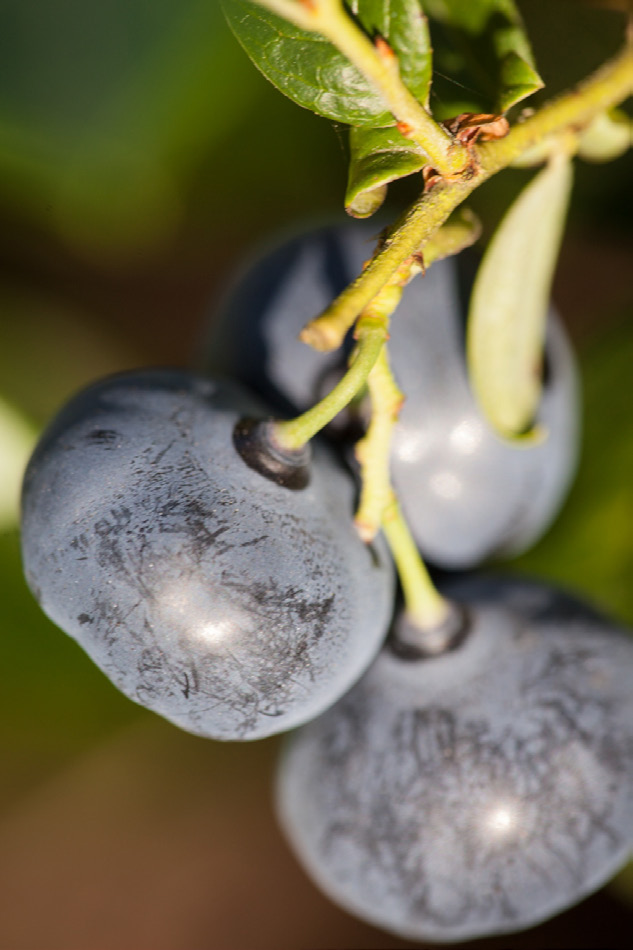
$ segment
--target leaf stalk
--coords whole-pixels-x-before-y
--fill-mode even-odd
[[[305,444],[334,419],[336,415],[345,408],[365,385],[369,375],[380,354],[387,337],[386,328],[376,321],[358,331],[358,344],[354,352],[351,364],[344,376],[328,395],[306,412],[292,419],[275,423],[273,430],[275,440],[283,449],[294,450],[302,448]]]

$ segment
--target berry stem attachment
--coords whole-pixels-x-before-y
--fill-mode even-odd
[[[358,442],[355,449],[356,456],[361,465],[362,486],[359,505],[355,519],[356,527],[362,539],[367,543],[373,540],[380,529],[383,513],[392,496],[390,480],[390,450],[393,427],[398,417],[404,398],[396,384],[390,369],[386,344],[382,350],[368,378],[368,386],[372,407],[371,421],[366,436]]]
[[[402,513],[395,495],[392,491],[382,517],[382,528],[394,558],[404,594],[406,614],[410,622],[422,631],[435,629],[444,623],[450,616],[451,606],[439,593],[433,584],[418,551]]]
[[[392,280],[386,284],[364,310],[357,323],[354,336],[357,342],[349,369],[343,378],[326,397],[309,410],[294,419],[274,424],[272,436],[280,447],[287,450],[298,450],[349,404],[367,382],[388,337],[389,321],[402,296],[402,289],[414,272],[419,272],[422,265],[415,257],[404,263]]]
[[[288,450],[300,449],[323,428],[334,419],[337,414],[349,404],[366,383],[369,375],[379,356],[385,342],[387,333],[385,326],[378,323],[361,328],[358,335],[358,344],[354,351],[351,364],[345,375],[329,394],[309,410],[293,419],[275,423],[272,434],[277,444],[282,448]]]
[[[348,372],[326,397],[309,410],[292,420],[273,423],[271,435],[281,449],[296,450],[303,446],[349,404],[367,382],[388,336],[389,320],[400,301],[404,286],[432,262],[455,253],[476,241],[480,233],[480,222],[468,209],[464,209],[439,232],[423,257],[415,253],[402,262],[390,279],[367,305],[358,319],[354,335],[357,343]],[[316,346],[317,349],[334,349],[343,344],[345,332],[341,335],[336,326],[330,327],[326,324],[319,331],[328,341],[328,346]],[[391,386],[397,390],[385,357],[386,372],[391,380]],[[311,340],[305,329],[300,336],[303,341],[310,344]],[[375,514],[371,515],[371,525],[375,520]],[[399,405],[403,397],[398,393]]]
[[[422,249],[427,266],[431,261],[431,240],[454,210],[486,180],[532,149],[546,136],[556,136],[568,129],[582,129],[601,113],[627,99],[633,92],[633,44],[568,93],[545,105],[532,116],[514,125],[504,138],[473,147],[474,163],[471,178],[460,177],[452,181],[440,181],[415,202],[356,280],[346,288],[326,310],[308,325],[301,338],[318,349],[325,351],[336,348],[342,338],[368,303],[393,276],[404,260]]]
[[[340,0],[254,0],[260,5],[293,23],[301,29],[320,34],[336,47],[374,87],[384,101],[386,109],[391,112],[398,126],[406,130],[407,138],[416,143],[429,159],[430,163],[440,175],[447,177],[459,174],[470,164],[470,157],[466,148],[452,137],[448,131],[433,118],[402,82],[397,59],[385,42],[375,45],[349,15]]]

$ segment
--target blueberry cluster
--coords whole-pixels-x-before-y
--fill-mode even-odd
[[[362,400],[333,422],[325,438],[293,452],[276,443],[270,416],[300,412],[316,402],[344,372],[349,346],[324,357],[295,340],[300,328],[355,276],[369,252],[364,229],[313,231],[274,248],[242,273],[221,307],[198,374],[153,369],[111,377],[76,395],[49,426],[29,463],[24,482],[22,540],[26,579],[45,612],[82,646],[125,695],[194,733],[224,741],[255,739],[301,726],[286,742],[277,778],[279,819],[301,860],[324,891],[357,915],[405,937],[448,942],[528,927],[598,888],[628,857],[633,840],[633,643],[628,634],[574,598],[536,582],[455,573],[442,588],[453,607],[436,639],[413,629],[396,603],[394,568],[382,536],[365,545],[353,525],[357,489],[348,450],[350,432],[368,424]],[[483,419],[470,392],[464,362],[464,303],[471,279],[461,258],[436,263],[424,278],[409,285],[392,323],[390,349],[394,376],[407,397],[395,430],[391,458],[393,482],[417,545],[433,565],[450,571],[523,550],[540,536],[556,513],[575,468],[578,437],[578,388],[571,349],[556,315],[550,313],[544,385],[539,417],[548,439],[521,447],[498,438]]]
[[[436,566],[449,569],[472,568],[491,556],[518,554],[539,539],[558,511],[576,467],[579,430],[579,390],[575,361],[564,328],[552,308],[548,316],[544,386],[538,421],[551,436],[528,450],[499,438],[484,420],[469,387],[464,354],[465,318],[477,262],[464,253],[434,264],[422,279],[413,280],[406,288],[390,326],[389,353],[396,380],[406,398],[394,434],[391,459],[393,483],[421,553]],[[209,372],[230,374],[261,395],[280,414],[307,410],[342,374],[352,344],[351,333],[342,349],[326,354],[316,352],[297,339],[301,330],[315,314],[319,313],[359,274],[375,243],[376,225],[371,223],[350,228],[321,228],[283,242],[256,259],[240,274],[220,306],[200,367]],[[334,423],[334,432],[354,427],[349,413]]]

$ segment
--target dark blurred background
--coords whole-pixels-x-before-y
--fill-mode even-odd
[[[93,0],[4,0],[0,8],[0,623],[2,670],[0,707],[0,950],[114,950],[131,947],[167,950],[413,947],[355,921],[318,894],[291,857],[275,825],[270,791],[278,741],[231,746],[195,738],[137,707],[117,692],[74,643],[41,615],[22,580],[17,529],[17,484],[35,434],[74,390],[101,374],[141,365],[195,363],[220,289],[247,249],[282,227],[312,219],[346,220],[341,207],[347,169],[344,132],[292,105],[262,79],[230,36],[215,0]],[[505,569],[524,569],[579,590],[633,625],[633,402],[630,395],[633,337],[631,153],[605,167],[579,164],[572,210],[555,286],[555,299],[580,353],[586,405],[584,446],[578,479],[562,515],[538,548]],[[580,79],[616,51],[623,36],[622,4],[553,0],[520,3],[549,95]],[[481,948],[629,947],[633,923],[633,871],[627,871],[596,896],[547,924],[521,935],[480,942]],[[508,170],[483,188],[471,201],[489,231],[529,173]],[[390,200],[393,213],[414,196],[418,181],[395,186]]]

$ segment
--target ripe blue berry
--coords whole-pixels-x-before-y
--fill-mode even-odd
[[[22,550],[27,581],[49,617],[76,639],[125,694],[192,732],[219,739],[255,739],[296,726],[327,708],[355,681],[379,649],[392,612],[393,580],[391,564],[381,544],[366,548],[352,528],[354,485],[326,448],[316,444],[308,478],[288,488],[247,465],[236,448],[236,424],[248,416],[263,414],[236,386],[174,371],[151,370],[109,378],[80,393],[58,415],[40,441],[26,472],[23,494]]]
[[[454,585],[449,591],[464,607],[468,628],[447,653],[423,658],[390,642],[357,685],[329,711],[291,736],[281,763],[278,780],[278,811],[287,836],[311,876],[334,901],[370,922],[409,939],[449,942],[522,929],[542,921],[599,887],[628,859],[633,841],[633,640],[585,605],[551,588],[522,581],[474,578]]]

